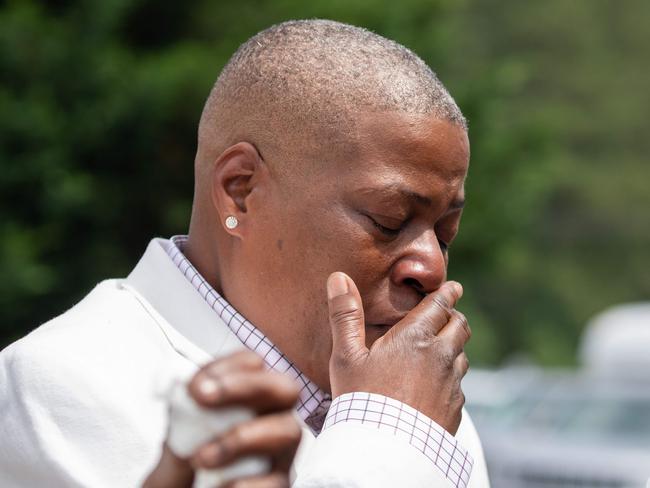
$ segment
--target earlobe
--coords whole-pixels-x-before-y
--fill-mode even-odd
[[[227,232],[234,235],[239,235],[248,215],[248,206],[247,201],[256,183],[255,174],[259,171],[263,161],[255,146],[247,142],[240,142],[226,149],[219,157],[215,163],[211,175],[212,202],[222,224]]]

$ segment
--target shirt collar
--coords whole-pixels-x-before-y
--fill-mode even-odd
[[[322,390],[299,370],[265,335],[227,302],[199,273],[182,252],[187,242],[187,236],[180,235],[171,237],[167,251],[171,259],[206,302],[246,347],[261,356],[269,369],[287,374],[295,380],[300,386],[299,400],[296,408],[299,415],[314,433],[319,433],[331,402],[331,396]]]

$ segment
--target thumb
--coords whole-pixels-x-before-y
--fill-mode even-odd
[[[347,361],[368,353],[365,343],[365,325],[363,308],[361,298],[357,288],[353,280],[342,272],[334,272],[328,277],[327,288],[329,312],[329,319],[332,330],[333,345],[332,356],[342,360]]]

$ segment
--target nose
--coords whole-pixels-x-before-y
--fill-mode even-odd
[[[392,281],[397,285],[411,287],[421,294],[431,293],[440,287],[446,278],[447,266],[446,256],[433,230],[429,229],[415,239],[410,242],[400,257],[393,265],[391,276]]]

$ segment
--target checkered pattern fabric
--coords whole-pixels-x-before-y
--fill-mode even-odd
[[[338,397],[332,402],[331,397],[312,382],[258,329],[234,309],[198,272],[182,252],[188,236],[173,236],[167,251],[171,259],[211,307],[243,343],[247,347],[261,356],[269,369],[289,374],[301,387],[296,411],[315,434],[341,422],[371,425],[378,429],[390,432],[398,438],[422,452],[451,483],[455,488],[466,488],[472,470],[473,460],[467,451],[459,445],[456,439],[431,419],[408,405],[383,395],[361,392],[347,393]]]
[[[246,347],[260,355],[269,369],[287,374],[301,386],[297,408],[297,412],[314,433],[319,433],[322,427],[324,419],[331,402],[331,397],[310,380],[258,329],[240,314],[201,276],[195,268],[183,254],[183,249],[187,240],[187,236],[173,236],[167,251],[172,260],[205,300],[242,342]]]
[[[403,403],[383,395],[361,392],[345,393],[334,399],[325,420],[323,431],[341,422],[371,425],[380,430],[388,431],[422,452],[451,483],[453,487],[463,488],[467,486],[473,465],[473,461],[467,450],[461,447],[455,438],[432,420],[417,410]]]

